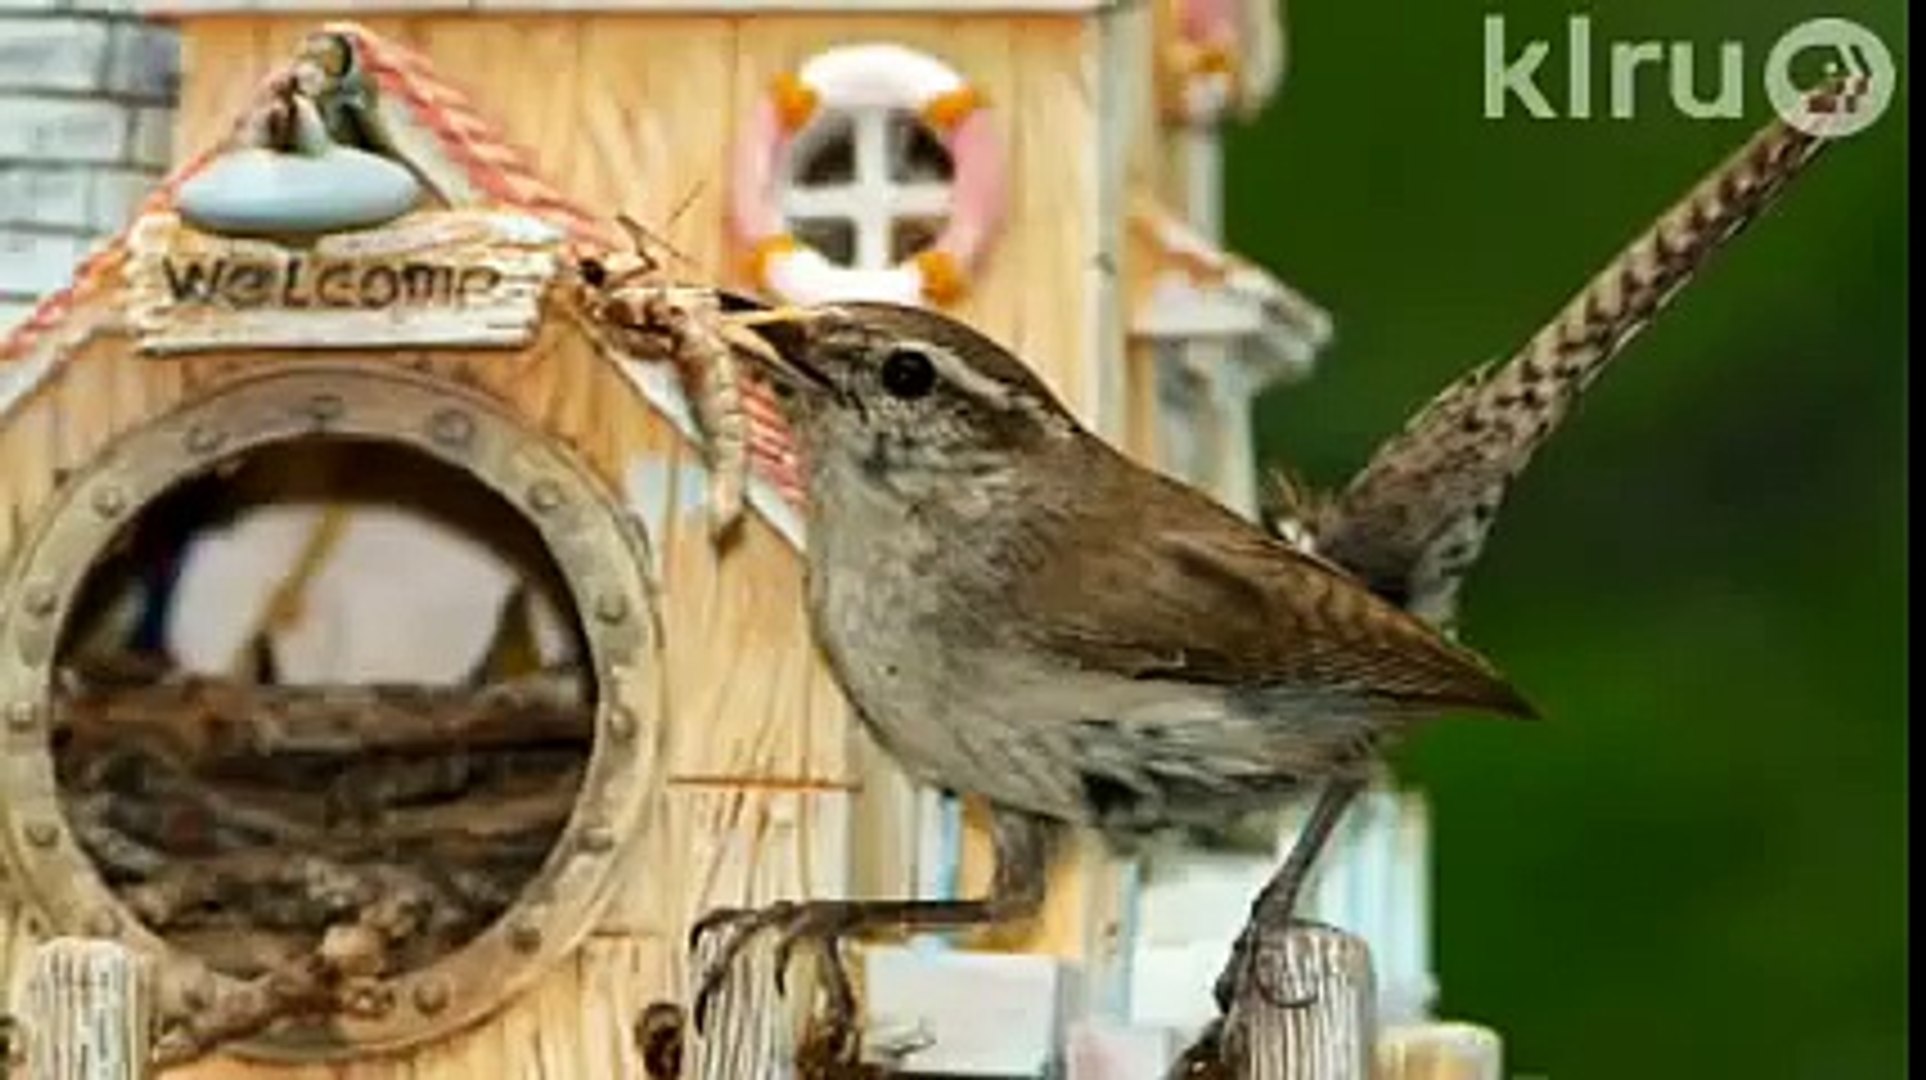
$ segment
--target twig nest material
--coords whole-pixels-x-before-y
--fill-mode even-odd
[[[356,924],[331,926],[326,932],[318,951],[322,959],[346,976],[372,976],[380,974],[387,952],[387,945],[381,934],[372,927]]]
[[[409,169],[392,160],[331,141],[311,100],[293,97],[295,144],[290,151],[248,146],[224,153],[182,186],[176,201],[181,218],[197,228],[221,235],[255,237],[311,236],[380,225],[405,213],[421,201],[421,186]]]

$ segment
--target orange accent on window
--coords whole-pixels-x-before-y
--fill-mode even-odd
[[[771,90],[778,118],[785,131],[794,132],[804,127],[814,115],[819,103],[819,96],[815,90],[802,82],[795,73],[782,73],[775,78]]]
[[[985,104],[981,94],[971,86],[966,85],[953,90],[938,94],[924,105],[921,114],[924,121],[932,127],[943,132],[950,131],[971,113]]]
[[[960,299],[967,290],[967,282],[962,268],[951,254],[938,249],[929,249],[917,254],[913,259],[920,270],[923,294],[934,303],[946,305]]]
[[[1217,74],[1230,75],[1235,74],[1239,65],[1236,53],[1229,47],[1222,45],[1204,46],[1193,58],[1192,74],[1213,75]]]
[[[762,238],[752,245],[748,258],[748,269],[753,281],[760,287],[769,288],[768,265],[775,259],[797,249],[802,245],[793,236],[783,233]]]
[[[1165,67],[1178,78],[1192,78],[1216,75],[1235,75],[1241,66],[1235,47],[1224,43],[1203,44],[1179,40],[1165,46]]]

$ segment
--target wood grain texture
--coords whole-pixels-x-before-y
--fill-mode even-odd
[[[1326,926],[1301,924],[1285,929],[1259,929],[1253,985],[1240,990],[1226,1019],[1226,1043],[1246,1080],[1369,1080],[1372,1066],[1374,983],[1369,953],[1361,940]]]
[[[1013,118],[1013,203],[1009,236],[1023,247],[1020,280],[1007,283],[1023,296],[1018,325],[1006,334],[1006,341],[1060,390],[1066,403],[1086,422],[1095,423],[1101,390],[1090,336],[1099,329],[1087,324],[1088,269],[1099,256],[1093,211],[1099,200],[1099,167],[1094,151],[1099,133],[1099,99],[1092,65],[1092,28],[1082,22],[1032,17],[1017,22],[1012,39],[1021,41],[1020,82]]]
[[[1129,405],[1121,448],[1135,460],[1150,467],[1167,468],[1163,460],[1166,451],[1158,437],[1158,403],[1157,398],[1158,358],[1155,343],[1143,338],[1133,338],[1128,345],[1125,358],[1127,390]]]
[[[253,94],[273,59],[267,51],[266,21],[252,18],[198,20],[179,35],[182,71],[195,73],[193,77],[183,79],[175,119],[174,145],[176,160],[186,160],[222,142],[251,105]]]
[[[152,962],[123,946],[109,941],[62,937],[42,943],[32,951],[21,1019],[27,1034],[28,1076],[33,1080],[145,1080],[151,1073],[148,1062],[152,977]]]
[[[1158,73],[1142,88],[1147,97],[1136,125],[1137,134],[1129,154],[1128,180],[1134,186],[1173,206],[1182,205],[1182,174],[1177,156],[1179,130],[1163,121],[1163,110],[1170,88],[1163,61],[1162,45],[1175,39],[1180,6],[1172,0],[1154,0],[1134,10],[1135,16],[1149,24],[1142,34],[1136,61],[1140,69]]]
[[[1460,1022],[1437,1022],[1397,1026],[1379,1032],[1375,1051],[1376,1067],[1375,1080],[1502,1080],[1502,1041],[1496,1032],[1483,1026]]]
[[[783,1080],[795,1074],[796,1051],[808,1013],[809,997],[802,993],[781,994],[777,987],[777,934],[760,932],[737,956],[700,1033],[690,1024],[684,1072],[692,1080]],[[703,974],[713,966],[729,935],[712,933],[699,942],[691,961],[687,997],[692,1000]],[[791,988],[812,986],[807,968],[814,959],[798,953],[788,974]]]

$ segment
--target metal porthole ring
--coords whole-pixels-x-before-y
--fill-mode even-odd
[[[58,634],[87,574],[126,520],[179,482],[246,452],[324,431],[330,437],[378,440],[415,450],[461,469],[508,501],[537,529],[573,595],[597,684],[594,740],[576,804],[543,865],[499,919],[467,943],[421,968],[384,980],[375,1013],[337,1016],[323,1030],[289,1029],[223,1048],[256,1059],[316,1061],[400,1050],[448,1035],[497,1011],[535,983],[586,938],[600,914],[628,849],[645,835],[646,793],[659,786],[656,733],[662,721],[658,612],[647,576],[646,541],[614,490],[568,448],[481,393],[378,360],[287,364],[261,375],[245,375],[121,435],[64,481],[10,557],[0,584],[0,843],[0,869],[24,906],[23,915],[58,934],[116,937],[158,959],[163,984],[192,985],[185,1008],[247,985],[158,937],[123,906],[72,836],[58,801],[48,715]]]

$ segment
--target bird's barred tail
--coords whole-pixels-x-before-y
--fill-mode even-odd
[[[1518,352],[1485,380],[1471,379],[1494,413],[1503,413],[1512,399],[1522,400],[1548,382],[1551,400],[1567,406],[1694,276],[1709,257],[1759,216],[1828,142],[1776,120],[1717,168],[1627,247]],[[1422,413],[1411,425],[1420,429],[1427,423]]]
[[[1450,625],[1457,585],[1479,554],[1506,487],[1564,418],[1578,397],[1720,247],[1758,217],[1828,142],[1776,120],[1713,171],[1626,248],[1509,360],[1476,369],[1444,390],[1378,451],[1342,494],[1318,509],[1309,526],[1317,551],[1362,577],[1381,594],[1438,625]]]

